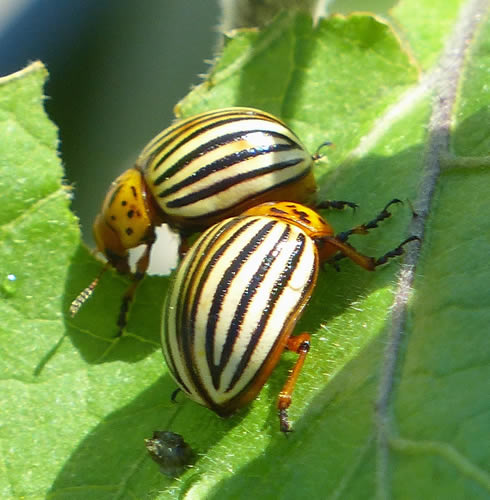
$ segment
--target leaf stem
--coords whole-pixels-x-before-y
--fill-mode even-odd
[[[467,49],[487,11],[489,4],[488,0],[469,0],[462,6],[459,17],[447,42],[441,58],[435,70],[432,90],[435,97],[433,102],[432,113],[428,129],[428,141],[424,159],[424,168],[415,207],[417,217],[413,218],[409,233],[418,237],[423,242],[425,227],[436,186],[441,172],[443,155],[448,155],[452,115],[457,96]],[[391,486],[389,452],[390,440],[394,434],[394,424],[392,412],[392,403],[396,374],[399,368],[401,346],[404,339],[408,307],[420,252],[420,245],[412,245],[406,252],[405,265],[400,274],[391,315],[391,325],[388,332],[389,338],[385,351],[376,404],[375,421],[377,430],[376,475],[376,491],[378,499],[387,499],[392,497]]]

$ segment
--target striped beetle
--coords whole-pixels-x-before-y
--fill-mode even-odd
[[[193,400],[213,410],[221,416],[228,416],[254,399],[275,367],[284,349],[295,351],[299,356],[280,394],[278,404],[281,431],[290,431],[287,413],[295,383],[309,349],[310,334],[291,336],[293,329],[314,289],[320,265],[327,261],[347,257],[370,272],[391,258],[403,254],[403,245],[417,238],[411,236],[394,249],[377,259],[360,254],[346,240],[353,234],[364,234],[391,215],[387,208],[400,200],[393,200],[372,221],[335,235],[331,226],[316,212],[302,205],[290,202],[266,203],[250,209],[240,216],[224,220],[205,231],[188,252],[178,268],[163,310],[162,344],[165,360],[178,387]]]
[[[266,201],[287,200],[308,203],[313,201],[316,185],[312,171],[313,162],[319,155],[310,155],[296,135],[282,121],[267,113],[253,108],[233,107],[206,112],[176,123],[155,137],[143,150],[134,167],[126,171],[113,182],[104,200],[100,214],[96,218],[93,228],[97,248],[107,259],[107,266],[112,266],[121,273],[130,273],[128,250],[145,244],[145,251],[136,264],[136,272],[132,275],[134,282],[125,294],[118,323],[121,332],[126,322],[127,312],[138,282],[144,275],[148,267],[151,248],[155,240],[155,227],[166,223],[180,232],[184,239],[181,254],[186,247],[185,237],[230,216],[238,215],[248,208]],[[101,275],[72,302],[70,310],[73,317],[93,291]]]

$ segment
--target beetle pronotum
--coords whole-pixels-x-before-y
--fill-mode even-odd
[[[346,240],[353,234],[364,234],[391,215],[387,208],[400,200],[393,200],[371,221],[335,236],[332,228],[319,214],[305,206],[293,202],[266,203],[250,209],[243,214],[223,221],[206,230],[190,249],[178,268],[163,310],[162,341],[164,356],[170,371],[179,388],[195,401],[213,410],[221,416],[227,416],[248,403],[256,396],[276,365],[284,349],[294,350],[299,356],[280,394],[278,403],[281,431],[290,431],[287,413],[293,389],[309,348],[310,334],[304,333],[292,337],[294,327],[313,291],[321,264],[338,256],[347,257],[370,272],[390,258],[403,253],[403,245],[417,238],[412,236],[378,259],[366,256],[355,250]]]
[[[281,121],[273,116],[257,109],[236,107],[210,111],[176,123],[159,134],[144,148],[135,165],[116,179],[109,189],[93,227],[97,248],[107,259],[107,265],[122,273],[130,273],[127,251],[140,245],[147,246],[132,275],[134,282],[125,294],[118,323],[121,332],[125,325],[127,312],[138,282],[144,275],[148,267],[151,248],[155,240],[155,227],[165,223],[179,231],[184,239],[194,232],[202,230],[221,220],[241,213],[248,208],[266,201],[287,200],[310,204],[314,202],[316,186],[311,166],[318,155],[310,155],[296,135]],[[97,277],[73,302],[70,309],[72,315],[76,314],[83,303],[92,293],[98,281]]]

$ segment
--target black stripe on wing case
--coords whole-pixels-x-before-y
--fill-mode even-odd
[[[237,256],[230,264],[215,289],[207,324],[206,331],[206,355],[211,374],[214,387],[218,389],[221,375],[224,365],[229,361],[229,357],[233,348],[233,344],[237,337],[239,329],[236,330],[223,339],[217,339],[216,326],[219,318],[222,313],[222,308],[223,302],[229,289],[234,286],[235,277],[244,264],[250,259],[254,259],[254,254],[278,221],[272,221],[267,223],[257,231],[257,232],[241,250]],[[217,342],[224,343],[222,354],[218,364],[214,364],[214,349]],[[250,289],[250,282],[249,287],[248,294],[253,295],[256,289]],[[241,319],[234,317],[239,323],[238,328],[241,326]]]
[[[247,180],[270,173],[274,171],[283,170],[300,164],[304,158],[293,158],[293,159],[281,162],[230,177],[224,179],[198,191],[192,192],[180,198],[165,203],[168,208],[181,208],[195,203],[198,201],[211,197]],[[274,189],[285,183],[279,183],[272,186]],[[254,199],[260,193],[254,193],[253,195]],[[292,182],[292,179],[288,179],[287,182]]]
[[[299,146],[295,144],[281,144],[277,143],[259,149],[253,148],[249,148],[237,151],[217,159],[199,169],[181,181],[173,184],[168,188],[158,194],[159,197],[165,197],[195,183],[199,182],[206,177],[219,171],[226,175],[226,169],[235,165],[256,157],[263,156],[279,152],[295,150],[299,150]],[[265,158],[263,163],[267,163],[268,160]]]
[[[201,144],[190,151],[173,162],[171,167],[163,171],[153,182],[156,187],[187,166],[193,161],[203,155],[240,140],[243,140],[248,134],[257,133],[265,134],[278,139],[282,139],[286,141],[290,147],[300,147],[283,134],[273,131],[266,131],[259,129],[247,129],[221,135]],[[201,135],[202,131],[201,129],[197,135],[196,131],[165,154],[163,158],[158,161],[158,167],[174,152],[183,146],[184,143],[189,142],[191,136]],[[213,168],[213,162],[211,167],[203,167],[209,169],[209,174],[219,170],[219,160]],[[253,147],[245,149],[253,152]],[[207,129],[215,128],[210,125]],[[232,122],[237,120],[228,120]],[[157,167],[153,169],[156,171]]]
[[[143,150],[144,157],[143,166],[157,170],[162,161],[166,159],[168,155],[175,151],[179,147],[187,141],[179,140],[179,137],[184,136],[189,130],[201,125],[221,119],[234,113],[224,113],[219,110],[215,112],[211,112],[199,117],[191,117],[164,130],[161,134],[156,136]],[[156,165],[152,165],[154,160],[163,150],[176,141],[179,141],[170,153],[165,155],[164,159],[160,159]],[[199,135],[205,127],[204,125],[192,134]],[[231,118],[226,121],[228,122],[236,120],[238,118]],[[151,150],[149,146],[153,146]]]
[[[258,324],[252,335],[246,350],[243,354],[237,366],[234,374],[226,391],[231,391],[235,385],[240,379],[249,362],[252,355],[255,349],[259,343],[264,332],[267,334],[267,327],[270,316],[278,300],[284,291],[287,283],[296,269],[296,267],[304,252],[306,235],[300,233],[297,238],[297,243],[289,258],[288,263],[284,268],[283,272],[279,276],[272,290],[268,301],[263,310]],[[271,327],[275,330],[278,330],[278,324]],[[302,295],[304,297],[304,290]],[[267,362],[267,355],[265,359]]]
[[[234,233],[232,237],[221,243],[214,254],[211,246],[207,248],[207,264],[201,274],[201,278],[198,283],[191,297],[189,293],[191,286],[186,289],[186,294],[182,299],[183,314],[181,324],[181,349],[185,363],[189,370],[190,377],[199,395],[207,402],[209,406],[214,407],[213,401],[205,387],[200,375],[201,370],[198,365],[194,357],[194,338],[196,334],[195,320],[197,316],[198,308],[208,276],[222,254],[247,227],[253,223],[256,219],[253,219],[242,226]],[[240,221],[237,219],[233,219],[227,222],[229,228]],[[190,276],[189,283],[192,283],[192,276]],[[208,293],[205,289],[203,293]]]
[[[175,292],[179,294],[176,307],[175,316],[175,338],[178,353],[182,353],[184,348],[181,340],[186,336],[185,329],[185,312],[183,309],[183,302],[182,295],[185,296],[189,293],[190,289],[189,285],[192,284],[189,279],[190,270],[195,269],[196,259],[199,255],[197,266],[204,259],[207,254],[208,249],[212,246],[220,235],[233,221],[229,221],[228,223],[210,230],[206,236],[190,250],[188,259],[182,263],[187,263],[186,267],[179,270],[183,275],[179,283],[179,290],[174,289],[176,282],[174,281],[168,295],[171,298]],[[178,383],[182,385],[189,394],[191,391],[184,383],[178,367],[183,364],[178,362],[171,356],[173,355],[170,344],[170,329],[168,328],[170,312],[167,308],[164,321],[166,325],[165,345],[170,364],[169,367]],[[193,368],[193,365],[184,364],[183,370],[189,374]]]
[[[242,116],[236,117],[232,116],[224,119],[217,119],[206,124],[206,121],[201,127],[177,141],[178,135],[172,140],[176,144],[160,158],[156,164],[151,167],[155,173],[161,165],[174,153],[184,146],[187,143],[198,137],[206,132],[222,126],[226,129],[226,124],[237,122],[258,119],[254,116]],[[216,138],[209,141],[194,149],[174,163],[159,176],[155,181],[155,185],[159,185],[166,178],[170,177],[181,169],[191,161],[198,155],[216,148],[226,143],[220,144],[219,140],[228,135],[234,134],[221,134]],[[152,157],[156,157],[158,153],[164,149],[162,146]],[[242,136],[247,132],[242,130],[236,133]],[[171,143],[171,140],[167,145]]]
[[[250,280],[246,288],[234,313],[233,319],[226,334],[219,366],[217,368],[217,376],[221,377],[226,366],[229,362],[237,339],[241,333],[243,323],[246,318],[247,314],[257,314],[257,311],[249,311],[249,305],[259,288],[261,284],[268,274],[273,263],[278,258],[278,247],[289,239],[290,229],[288,226],[276,241],[273,247],[264,258],[257,271]],[[217,380],[215,387],[220,387],[221,381]]]

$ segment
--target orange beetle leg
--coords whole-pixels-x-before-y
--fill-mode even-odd
[[[325,238],[325,246],[328,250],[327,257],[323,256],[323,260],[333,265],[338,271],[340,270],[337,264],[338,261],[346,257],[350,259],[358,265],[363,268],[370,271],[374,270],[376,266],[374,258],[362,254],[349,244],[338,239],[337,236]],[[329,256],[336,252],[334,251],[341,252],[333,257]]]
[[[337,264],[340,260],[346,257],[350,258],[354,262],[363,268],[370,271],[374,271],[376,267],[385,264],[389,259],[400,256],[404,253],[403,246],[408,243],[415,240],[420,241],[420,238],[416,236],[410,236],[395,248],[387,252],[379,258],[375,258],[363,255],[348,244],[336,240],[336,237],[327,240],[329,244],[336,247],[340,253],[336,255],[328,261],[331,264],[339,271],[340,270]]]
[[[306,333],[303,333],[296,336],[293,336],[288,339],[286,348],[297,353],[299,355],[295,364],[289,373],[289,376],[280,393],[278,401],[278,405],[280,425],[280,430],[283,432],[290,432],[291,430],[288,418],[287,411],[291,403],[291,398],[298,377],[310,348],[310,335]]]

